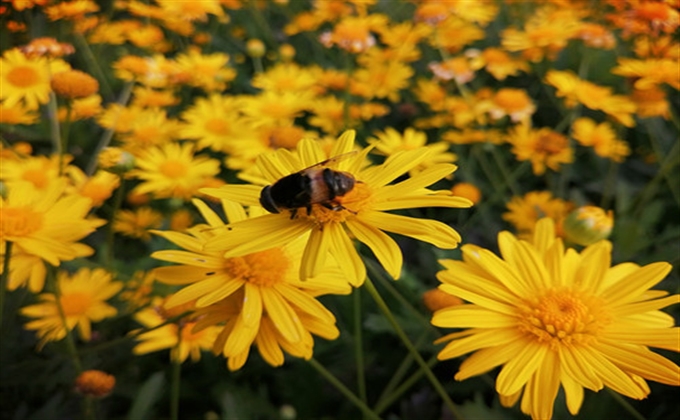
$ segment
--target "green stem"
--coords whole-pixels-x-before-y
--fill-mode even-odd
[[[361,315],[361,289],[357,289],[353,291],[354,321],[354,334],[355,338],[354,342],[355,358],[356,365],[357,383],[359,397],[365,404],[367,400],[365,378],[365,366],[363,354],[362,316]]]
[[[615,187],[617,180],[618,164],[614,160],[610,160],[609,165],[609,169],[606,177],[604,183],[603,193],[600,204],[600,207],[604,209],[608,209],[613,198],[615,194]]]
[[[124,183],[124,177],[120,176],[120,183],[115,195],[109,223],[109,228],[107,231],[107,247],[108,247],[106,256],[107,258],[106,264],[109,272],[113,272],[115,242],[115,233],[113,227],[115,220],[116,214],[121,207],[124,195],[125,184]]]
[[[61,148],[61,152],[59,156],[59,171],[60,175],[63,174],[64,166],[64,158],[68,151],[69,136],[71,123],[72,113],[72,107],[70,102],[67,102],[66,107],[67,111],[66,118],[63,124],[63,131],[61,134],[61,141],[62,143]]]
[[[0,278],[0,330],[2,326],[3,315],[4,311],[4,304],[5,296],[8,285],[9,276],[10,268],[10,263],[12,247],[13,242],[5,241],[5,252],[3,258],[3,269],[2,274]]]
[[[380,420],[380,417],[374,412],[359,398],[355,395],[331,373],[326,369],[317,361],[313,357],[307,362],[351,402],[361,410],[366,419]]]
[[[369,277],[367,277],[364,284],[370,294],[378,306],[390,323],[399,337],[420,366],[426,376],[436,391],[442,399],[455,418],[462,419],[463,417],[459,410],[451,400],[443,387],[403,330],[394,317],[389,308],[377,290]]]
[[[76,43],[78,44],[78,50],[83,53],[89,66],[97,76],[98,80],[100,83],[102,92],[107,99],[111,99],[113,95],[113,92],[103,71],[89,44],[82,34],[76,34],[74,38]]]
[[[171,391],[170,412],[170,416],[171,420],[179,420],[179,400],[180,394],[181,372],[181,362],[173,357],[172,360],[172,378]],[[178,328],[178,334],[181,334],[181,328]],[[178,340],[177,349],[180,345],[180,342]]]
[[[491,153],[494,160],[499,168],[505,182],[508,187],[513,195],[517,196],[521,195],[521,193],[505,163],[498,152],[498,147],[491,147]]]
[[[92,153],[92,157],[88,163],[86,170],[86,173],[90,176],[94,173],[97,166],[97,160],[100,153],[103,149],[109,145],[115,132],[115,129],[109,129],[104,132],[95,149]],[[128,82],[124,87],[118,100],[117,99],[117,104],[126,105],[130,98],[134,84],[133,82]],[[114,120],[114,126],[118,122]]]
[[[605,388],[611,397],[629,413],[633,419],[638,420],[645,420],[645,416],[640,413],[626,400],[618,393],[608,388]]]
[[[637,219],[641,215],[648,202],[654,195],[658,188],[658,184],[663,180],[667,178],[673,168],[679,164],[678,154],[680,146],[680,142],[675,142],[671,150],[666,154],[666,158],[662,162],[661,167],[657,172],[653,179],[647,184],[639,196],[639,200],[633,213]],[[676,201],[680,199],[680,198],[676,197]],[[670,191],[674,191],[672,187]]]
[[[379,414],[391,405],[403,392],[396,392],[395,390],[414,362],[414,358],[409,352],[399,365],[399,366],[383,390],[374,407],[374,410]],[[415,345],[417,346],[422,345],[429,332],[425,331],[418,338]],[[419,368],[416,373],[420,378],[423,374],[423,371]],[[404,388],[402,383],[399,389],[407,390],[409,388]],[[429,361],[427,365],[431,365]],[[433,359],[436,363],[436,358]]]
[[[58,119],[58,108],[56,95],[54,92],[50,92],[50,99],[47,105],[48,120],[50,124],[50,135],[54,150],[54,151],[59,157],[59,175],[62,175],[63,165],[63,155],[64,153],[60,130],[60,127]]]
[[[377,403],[374,409],[376,413],[380,414],[391,405],[402,395],[414,385],[417,381],[421,379],[425,372],[421,369],[419,369],[415,372],[398,387],[385,396],[385,398]],[[438,361],[436,355],[430,358],[427,362],[427,366],[430,368],[434,366]],[[463,418],[461,417],[453,414],[458,418]]]

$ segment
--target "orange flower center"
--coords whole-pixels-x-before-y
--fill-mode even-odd
[[[183,162],[175,160],[170,160],[163,162],[160,166],[160,172],[164,175],[169,178],[175,179],[180,178],[186,175],[188,171],[187,165]]]
[[[225,135],[229,134],[230,130],[229,129],[229,125],[225,121],[220,119],[215,118],[207,121],[205,125],[206,130],[212,134],[221,135]]]
[[[536,144],[536,151],[539,153],[544,153],[549,155],[558,154],[568,147],[568,139],[564,136],[559,133],[552,132],[548,132],[540,135]]]
[[[76,292],[63,295],[60,299],[63,310],[65,316],[77,316],[82,315],[91,307],[92,301],[91,296],[81,293]]]
[[[6,77],[10,84],[20,88],[24,88],[33,86],[37,85],[40,81],[40,75],[33,67],[29,66],[18,66],[13,69],[9,71]]]
[[[259,286],[270,287],[278,283],[283,282],[288,269],[290,266],[290,262],[287,256],[281,248],[275,248],[264,251],[258,252],[240,257],[230,258],[225,260],[224,267],[227,272],[235,278],[239,278]]]
[[[27,208],[2,208],[0,211],[0,234],[2,238],[21,237],[29,236],[31,234],[39,230],[42,225],[42,214],[38,212],[35,212]]]
[[[369,187],[363,182],[357,181],[353,189],[345,195],[334,199],[334,204],[341,206],[335,209],[330,209],[320,204],[314,204],[310,215],[307,214],[305,209],[298,209],[297,217],[306,217],[312,219],[317,225],[322,226],[329,223],[337,223],[344,222],[346,219],[369,207],[371,201],[372,193]]]
[[[22,175],[22,179],[30,182],[37,188],[41,189],[46,187],[49,181],[48,175],[44,170],[34,169],[29,169],[24,171]]]
[[[519,330],[541,343],[548,344],[552,347],[562,344],[585,344],[595,339],[602,328],[610,322],[610,318],[604,310],[602,301],[597,297],[585,295],[576,291],[568,289],[559,289],[548,291],[532,300],[526,302],[525,306],[520,309],[520,315]]]

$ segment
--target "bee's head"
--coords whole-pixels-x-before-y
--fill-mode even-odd
[[[260,195],[260,202],[261,206],[271,213],[280,213],[280,211],[271,195],[271,187],[270,185],[263,188]]]

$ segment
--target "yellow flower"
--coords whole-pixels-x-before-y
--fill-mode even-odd
[[[335,293],[348,294],[351,289],[338,268],[332,267],[320,272],[318,276],[305,282],[299,280],[300,265],[306,237],[300,237],[284,245],[237,257],[225,258],[222,251],[205,251],[203,245],[213,238],[224,233],[225,223],[203,201],[193,201],[209,225],[198,225],[188,230],[187,234],[176,232],[153,232],[181,247],[180,251],[174,250],[158,251],[152,254],[154,258],[181,264],[177,266],[159,267],[155,271],[158,280],[169,284],[185,286],[169,298],[165,304],[165,308],[195,306],[197,323],[195,331],[217,324],[224,324],[213,348],[214,353],[222,353],[229,361],[229,369],[236,370],[245,363],[251,343],[255,342],[266,360],[275,367],[283,363],[278,344],[275,349],[265,343],[275,343],[283,338],[285,350],[299,357],[310,358],[313,344],[310,332],[329,339],[336,338],[339,333],[335,326],[335,317],[314,298],[320,294]],[[223,209],[230,222],[249,221],[243,208],[237,203],[222,201]],[[263,210],[251,209],[251,214],[260,215]],[[302,350],[297,352],[288,349]]]
[[[152,307],[144,309],[134,315],[135,320],[151,331],[142,332],[135,337],[139,342],[133,349],[133,354],[140,355],[171,348],[170,356],[173,361],[181,363],[190,357],[193,362],[200,360],[201,351],[206,351],[210,349],[219,331],[218,327],[213,326],[195,332],[196,321],[191,318],[184,319],[161,326],[171,318],[161,307],[161,302],[156,302]]]
[[[133,190],[136,194],[153,193],[155,197],[160,198],[174,197],[188,200],[201,188],[207,179],[218,174],[219,170],[219,161],[203,155],[194,156],[193,144],[185,144],[170,143],[157,147],[150,148],[141,153],[136,162],[137,169],[130,171],[130,175],[144,181]]]
[[[27,306],[21,309],[21,314],[34,320],[28,322],[24,327],[29,330],[36,330],[41,346],[50,341],[58,341],[66,336],[67,327],[69,331],[77,327],[80,336],[84,341],[89,341],[91,337],[91,324],[116,315],[117,311],[113,306],[108,305],[105,301],[115,295],[124,285],[120,282],[112,282],[112,275],[103,269],[94,269],[82,268],[71,276],[65,271],[59,272],[57,280],[59,293],[57,298],[54,293],[46,293],[39,296],[41,303]],[[58,299],[62,308],[65,321],[66,329],[62,321],[57,304]]]
[[[55,155],[50,157],[44,156],[30,156],[18,159],[4,159],[0,168],[0,179],[10,187],[16,183],[30,182],[33,187],[42,190],[48,188],[60,179],[59,170],[59,165],[60,161],[59,156]],[[64,169],[71,168],[64,165]],[[70,157],[64,160],[70,160]]]
[[[519,233],[521,238],[528,238],[532,236],[537,222],[544,217],[548,217],[554,220],[559,230],[563,219],[567,216],[574,206],[572,203],[558,198],[553,198],[551,193],[547,191],[532,191],[521,197],[517,196],[512,199],[507,205],[508,212],[503,214],[502,218],[512,224]]]
[[[94,2],[87,0],[75,0],[71,1],[64,1],[45,8],[45,12],[50,20],[53,21],[63,19],[76,21],[83,18],[88,13],[99,11],[99,6]]]
[[[228,67],[229,56],[223,53],[205,54],[201,54],[197,49],[190,49],[187,53],[179,54],[176,59],[177,65],[180,71],[188,75],[189,77],[186,83],[192,86],[200,88],[209,91],[221,91],[225,89],[228,83],[236,77],[236,71]]]
[[[598,241],[608,238],[612,230],[614,223],[614,218],[612,210],[606,211],[600,207],[592,206],[582,206],[569,213],[562,224],[565,239],[570,242],[585,246],[590,245]]]
[[[222,2],[215,0],[203,0],[199,2],[179,2],[172,0],[157,0],[157,2],[162,9],[163,14],[170,16],[176,16],[189,21],[199,21],[206,22],[208,19],[208,15],[212,15],[220,17],[224,16],[224,12],[221,5]]]
[[[533,243],[519,240],[506,231],[498,237],[501,257],[474,245],[463,245],[463,261],[442,260],[445,270],[437,274],[442,290],[470,303],[440,310],[433,315],[432,324],[439,327],[468,329],[442,338],[439,342],[450,341],[437,357],[441,360],[455,358],[474,351],[461,365],[454,379],[463,380],[502,366],[496,380],[496,389],[504,406],[512,405],[522,397],[521,410],[535,419],[552,419],[553,406],[560,387],[564,390],[567,407],[572,415],[577,415],[583,401],[585,388],[598,391],[605,387],[634,399],[644,399],[650,391],[645,379],[675,386],[680,385],[680,368],[668,359],[651,351],[648,346],[679,352],[678,328],[672,328],[672,317],[658,310],[680,301],[678,295],[667,296],[667,292],[647,290],[665,278],[672,266],[664,261],[641,267],[630,262],[611,267],[611,243],[602,240],[579,253],[565,248],[561,240],[556,238],[552,219],[539,221]]]
[[[311,69],[302,67],[294,63],[283,63],[274,66],[264,72],[256,74],[251,82],[252,86],[265,91],[270,91],[279,93],[284,92],[305,92],[313,89],[318,82],[315,74]]]
[[[349,16],[344,18],[336,24],[331,32],[325,32],[320,36],[320,40],[323,45],[329,48],[335,45],[351,53],[359,53],[364,52],[376,44],[376,40],[371,32],[375,31],[386,26],[388,22],[388,18],[385,15],[374,14],[365,16]]]
[[[120,139],[124,145],[120,146],[134,154],[139,154],[150,146],[154,146],[166,144],[179,138],[180,123],[176,119],[167,117],[166,111],[159,109],[148,109],[142,110],[136,109],[139,111],[134,112],[127,128],[121,133]],[[122,127],[118,125],[117,130],[123,131]],[[124,122],[119,120],[115,124],[120,124]]]
[[[451,16],[437,25],[431,36],[430,43],[436,48],[442,48],[453,54],[457,53],[465,47],[479,40],[484,39],[485,35],[484,31],[477,25],[471,22],[462,19],[456,16]]]
[[[474,185],[470,183],[463,182],[459,182],[454,185],[451,190],[452,194],[458,196],[466,198],[474,204],[478,204],[480,202],[482,195],[481,191]]]
[[[427,136],[425,132],[420,131],[408,128],[401,134],[391,127],[387,127],[384,132],[376,132],[375,137],[368,140],[369,144],[373,145],[375,151],[379,154],[386,156],[391,156],[401,151],[413,150],[425,148],[431,151],[428,159],[424,160],[417,166],[413,168],[409,171],[409,175],[414,176],[420,171],[436,164],[454,162],[457,158],[455,154],[448,152],[449,146],[446,142],[438,142],[427,144]]]
[[[70,120],[73,121],[85,119],[94,117],[101,113],[103,109],[101,105],[102,97],[97,94],[96,94],[82,98],[71,100],[69,105],[71,109]],[[67,107],[61,106],[58,111],[58,117],[59,121],[65,121],[68,113]]]
[[[33,38],[29,43],[20,48],[23,53],[28,57],[33,57],[42,56],[54,58],[72,54],[76,51],[72,44],[58,42],[55,38],[49,37]]]
[[[632,98],[637,108],[637,116],[641,118],[646,118],[659,116],[669,120],[670,116],[670,107],[665,90],[658,88],[649,88],[651,89],[639,90],[634,90],[632,94]]]
[[[50,82],[50,75],[59,72],[68,70],[70,66],[60,59],[48,60],[44,57],[28,58],[17,48],[6,50],[0,61],[0,97],[4,107],[13,107],[23,101],[28,111],[36,109],[42,104],[46,104],[49,100],[49,95],[51,91]]]
[[[625,141],[618,139],[612,126],[606,122],[597,125],[593,120],[586,117],[582,117],[573,122],[572,129],[572,137],[582,145],[592,147],[597,155],[606,158],[608,158],[616,162],[622,162],[626,156],[630,155],[630,149]]]
[[[510,133],[507,140],[513,146],[512,151],[518,160],[523,161],[527,160],[531,162],[534,175],[542,175],[546,172],[546,167],[558,172],[561,165],[573,162],[573,149],[570,147],[568,138],[562,134],[554,131],[549,128],[532,129],[526,122],[515,127]]]
[[[85,197],[90,199],[92,203],[92,207],[99,207],[110,197],[115,189],[119,187],[120,181],[119,177],[109,172],[101,170],[97,172],[89,178],[83,171],[76,167],[69,167],[68,175],[74,188],[75,192]]]
[[[509,52],[522,52],[523,57],[533,62],[539,62],[545,57],[553,61],[559,52],[567,46],[568,41],[578,35],[579,25],[579,19],[576,11],[568,8],[555,8],[548,5],[537,10],[526,22],[523,29],[509,28],[502,32],[502,45]]]
[[[18,245],[27,253],[38,256],[56,267],[63,261],[68,261],[91,251],[90,247],[76,242],[93,232],[96,228],[104,224],[105,220],[90,218],[86,218],[91,208],[91,200],[75,194],[64,194],[66,187],[66,180],[58,180],[45,190],[38,190],[28,183],[18,183],[10,188],[7,198],[0,198],[0,242],[8,241]]]
[[[611,73],[635,79],[634,86],[637,89],[643,90],[657,87],[662,84],[667,84],[677,90],[680,90],[680,75],[678,71],[678,63],[677,59],[666,58],[664,59],[651,59],[641,60],[625,58],[618,58],[619,65],[611,70]]]
[[[397,244],[385,231],[412,237],[446,249],[455,248],[462,238],[455,230],[441,222],[386,213],[390,210],[436,206],[441,207],[468,207],[472,204],[469,200],[451,195],[449,191],[435,191],[425,188],[456,170],[453,164],[436,164],[420,172],[414,177],[393,185],[388,184],[429,158],[429,149],[421,148],[394,154],[379,166],[363,167],[369,148],[339,160],[334,169],[351,174],[356,181],[354,187],[345,195],[337,198],[340,208],[330,209],[321,204],[310,205],[309,212],[303,207],[233,223],[228,231],[209,240],[205,250],[225,251],[225,257],[235,257],[283,245],[311,231],[303,257],[301,268],[301,279],[315,277],[323,268],[329,251],[338,262],[348,281],[355,286],[361,285],[365,277],[365,267],[351,239],[353,237],[366,244],[392,277],[399,278],[402,264],[402,254]],[[349,130],[342,135],[328,156],[315,141],[304,139],[298,145],[297,154],[284,149],[261,157],[257,164],[264,177],[263,184],[272,183],[327,159],[346,154],[354,150],[354,131]],[[219,189],[203,189],[204,193],[217,197],[235,200],[245,205],[260,205],[261,185],[226,185]]]
[[[489,47],[480,52],[477,50],[469,50],[464,53],[471,58],[471,64],[473,69],[483,68],[496,79],[502,81],[509,76],[517,75],[521,72],[529,72],[529,67],[526,61],[515,59],[506,52],[498,48]]]
[[[35,124],[38,120],[39,116],[34,110],[28,109],[25,105],[18,103],[11,107],[7,107],[4,103],[0,103],[0,124],[17,125],[28,125]]]
[[[367,52],[361,56],[362,67],[355,70],[350,81],[350,92],[355,95],[369,99],[376,98],[386,98],[393,102],[399,102],[400,98],[399,91],[408,87],[414,72],[410,66],[398,61],[392,59],[388,59],[381,54],[379,49],[369,50],[377,53]]]
[[[149,207],[141,207],[134,210],[119,210],[113,223],[113,230],[127,236],[141,239],[147,241],[150,239],[150,230],[160,227],[163,221],[163,215],[157,211]]]
[[[230,97],[216,94],[212,94],[207,98],[200,98],[191,106],[180,115],[184,123],[180,132],[183,138],[195,140],[198,149],[210,148],[215,151],[229,153],[242,148],[235,146],[241,141],[247,141],[252,137],[253,125],[246,121],[240,112],[240,100]]]
[[[528,121],[537,108],[525,90],[512,88],[503,88],[494,94],[489,109],[489,113],[493,119],[500,119],[508,115],[513,122],[519,122]]]

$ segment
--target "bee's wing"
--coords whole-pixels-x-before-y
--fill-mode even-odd
[[[340,154],[310,166],[300,171],[300,172],[304,172],[314,168],[325,167],[331,167],[344,160],[355,155],[359,152],[355,150]]]

